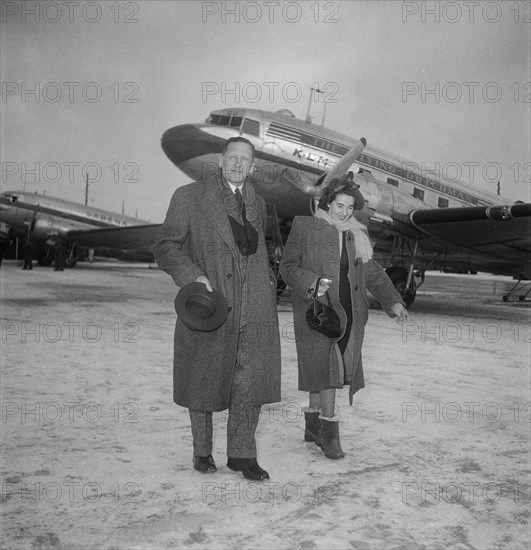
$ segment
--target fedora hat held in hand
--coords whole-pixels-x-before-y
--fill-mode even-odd
[[[219,328],[226,320],[228,313],[228,304],[225,297],[220,291],[215,289],[211,292],[208,291],[203,283],[193,282],[182,287],[177,294],[175,301],[175,309],[179,318],[189,329],[204,332],[210,332]]]

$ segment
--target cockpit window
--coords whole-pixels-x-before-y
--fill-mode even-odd
[[[245,133],[258,137],[259,137],[259,122],[248,118],[245,118],[243,123],[242,132]]]
[[[206,122],[210,124],[221,126],[226,126],[237,127],[239,128],[242,122],[242,117],[240,116],[221,115],[217,114],[213,114],[209,116]]]
[[[4,193],[0,195],[0,197],[9,201],[13,203],[18,201],[18,196],[5,193]]]

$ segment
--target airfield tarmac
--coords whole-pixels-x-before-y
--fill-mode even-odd
[[[55,549],[280,548],[377,550],[454,549],[529,549],[530,445],[530,304],[502,302],[501,296],[514,284],[510,277],[429,273],[405,324],[398,324],[379,309],[371,309],[364,347],[366,388],[356,395],[353,407],[348,407],[348,390],[338,392],[341,441],[346,457],[337,461],[328,460],[316,446],[303,441],[305,395],[297,391],[296,356],[290,304],[284,296],[279,305],[282,352],[282,402],[264,407],[257,433],[259,463],[271,474],[271,481],[257,485],[226,468],[226,414],[215,414],[215,446],[216,474],[206,475],[193,471],[188,412],[172,404],[173,300],[177,289],[165,273],[144,265],[110,263],[79,264],[75,269],[57,273],[47,267],[22,272],[18,262],[8,260],[1,268],[2,549]]]

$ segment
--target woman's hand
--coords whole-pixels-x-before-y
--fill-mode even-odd
[[[397,317],[397,322],[399,322],[406,321],[408,317],[408,312],[406,308],[401,304],[400,303],[396,303],[390,308],[391,314],[393,317]]]
[[[332,280],[328,278],[321,278],[319,284],[318,291],[318,295],[320,296],[325,294],[330,287]]]

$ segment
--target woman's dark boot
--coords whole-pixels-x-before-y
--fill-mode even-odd
[[[313,442],[320,447],[320,422],[319,417],[320,413],[319,410],[314,409],[310,408],[302,408],[305,416],[305,429],[304,440],[308,442]]]
[[[338,459],[344,457],[344,454],[341,447],[339,437],[339,421],[334,418],[327,418],[320,415],[321,427],[321,446],[327,458],[332,459]]]

